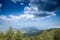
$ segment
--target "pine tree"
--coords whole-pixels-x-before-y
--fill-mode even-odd
[[[50,33],[50,32],[46,30],[46,31],[43,32],[40,36],[40,40],[54,40],[53,32]]]
[[[0,40],[4,40],[4,33],[0,31]]]
[[[28,40],[32,39],[28,36],[24,37],[24,40]]]
[[[21,32],[19,31],[21,30],[17,30],[14,36],[14,39],[17,40],[22,40],[23,38],[23,36]]]
[[[6,36],[6,40],[14,40],[14,32],[12,28],[10,26],[9,29],[6,33],[5,36]]]
[[[54,29],[54,40],[60,40],[60,29]]]

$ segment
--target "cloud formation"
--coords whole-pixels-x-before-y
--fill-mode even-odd
[[[27,2],[28,4],[34,6],[32,5],[38,6],[39,10],[48,11],[53,11],[60,10],[60,0],[11,0],[14,2]]]
[[[2,15],[0,17],[0,22],[1,20],[6,21],[17,21],[29,19],[34,18],[34,15],[24,14],[22,15],[17,16],[11,15],[7,16],[9,17]]]
[[[38,10],[47,11],[53,11],[60,10],[60,0],[31,0],[29,4],[29,5],[33,6],[34,5],[38,7],[40,9]]]
[[[46,0],[27,0],[28,1],[24,0],[12,0],[14,3],[19,2],[28,2],[29,1],[28,6],[25,7],[24,10],[23,14],[21,14],[18,16],[10,15],[7,17],[3,15],[0,16],[0,20],[5,20],[9,21],[7,20],[11,21],[15,21],[28,19],[35,19],[33,20],[39,19],[48,18],[52,16],[53,16],[57,15],[54,13],[55,8],[58,9],[56,8],[60,6],[57,6],[59,2],[59,0],[48,0],[50,1]]]
[[[37,14],[27,14],[29,13],[25,14],[25,13],[18,16],[10,15],[8,17],[3,15],[0,15],[0,20],[9,21],[14,21],[27,20],[35,20],[39,19],[39,20],[44,18],[48,18],[55,15],[53,12],[41,12]]]
[[[26,14],[30,14],[34,15],[34,18],[40,18],[44,17],[44,18],[53,16],[57,15],[52,11],[52,12],[47,11],[39,10],[38,6],[30,4],[28,5],[30,6],[26,6],[24,9],[24,13]]]
[[[54,12],[55,8],[57,9],[58,6],[57,6],[59,2],[59,0],[26,0],[28,1],[24,0],[13,0],[14,3],[14,1],[17,2],[27,2],[28,4],[29,5],[24,8],[24,14],[22,14],[23,18],[27,18],[29,14],[29,16],[34,15],[33,16],[35,17],[31,17],[31,18],[35,18],[33,19],[38,18],[43,18],[44,16],[44,18],[56,15]],[[30,17],[29,18],[28,18],[29,20]],[[26,15],[27,15],[27,16],[26,17]]]

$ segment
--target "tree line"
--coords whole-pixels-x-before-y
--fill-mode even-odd
[[[32,36],[24,36],[22,32],[20,30],[16,30],[16,31],[15,33],[11,27],[9,27],[8,31],[4,33],[5,32],[0,31],[0,40],[60,40],[60,29],[58,28],[54,28],[49,30],[45,30],[41,33],[37,35],[32,35],[34,36],[30,35]]]

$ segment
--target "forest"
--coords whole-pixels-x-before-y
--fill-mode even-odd
[[[23,33],[19,30],[14,31],[12,27],[9,27],[9,28],[6,32],[0,31],[0,40],[60,40],[60,28],[54,28],[46,30],[45,30],[39,34],[32,35],[28,36],[30,35],[24,36]]]

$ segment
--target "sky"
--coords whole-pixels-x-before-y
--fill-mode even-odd
[[[60,28],[60,0],[0,0],[0,29],[6,29],[11,26],[13,27],[11,28],[21,29],[19,28],[33,27],[40,29],[44,29],[55,28]]]

